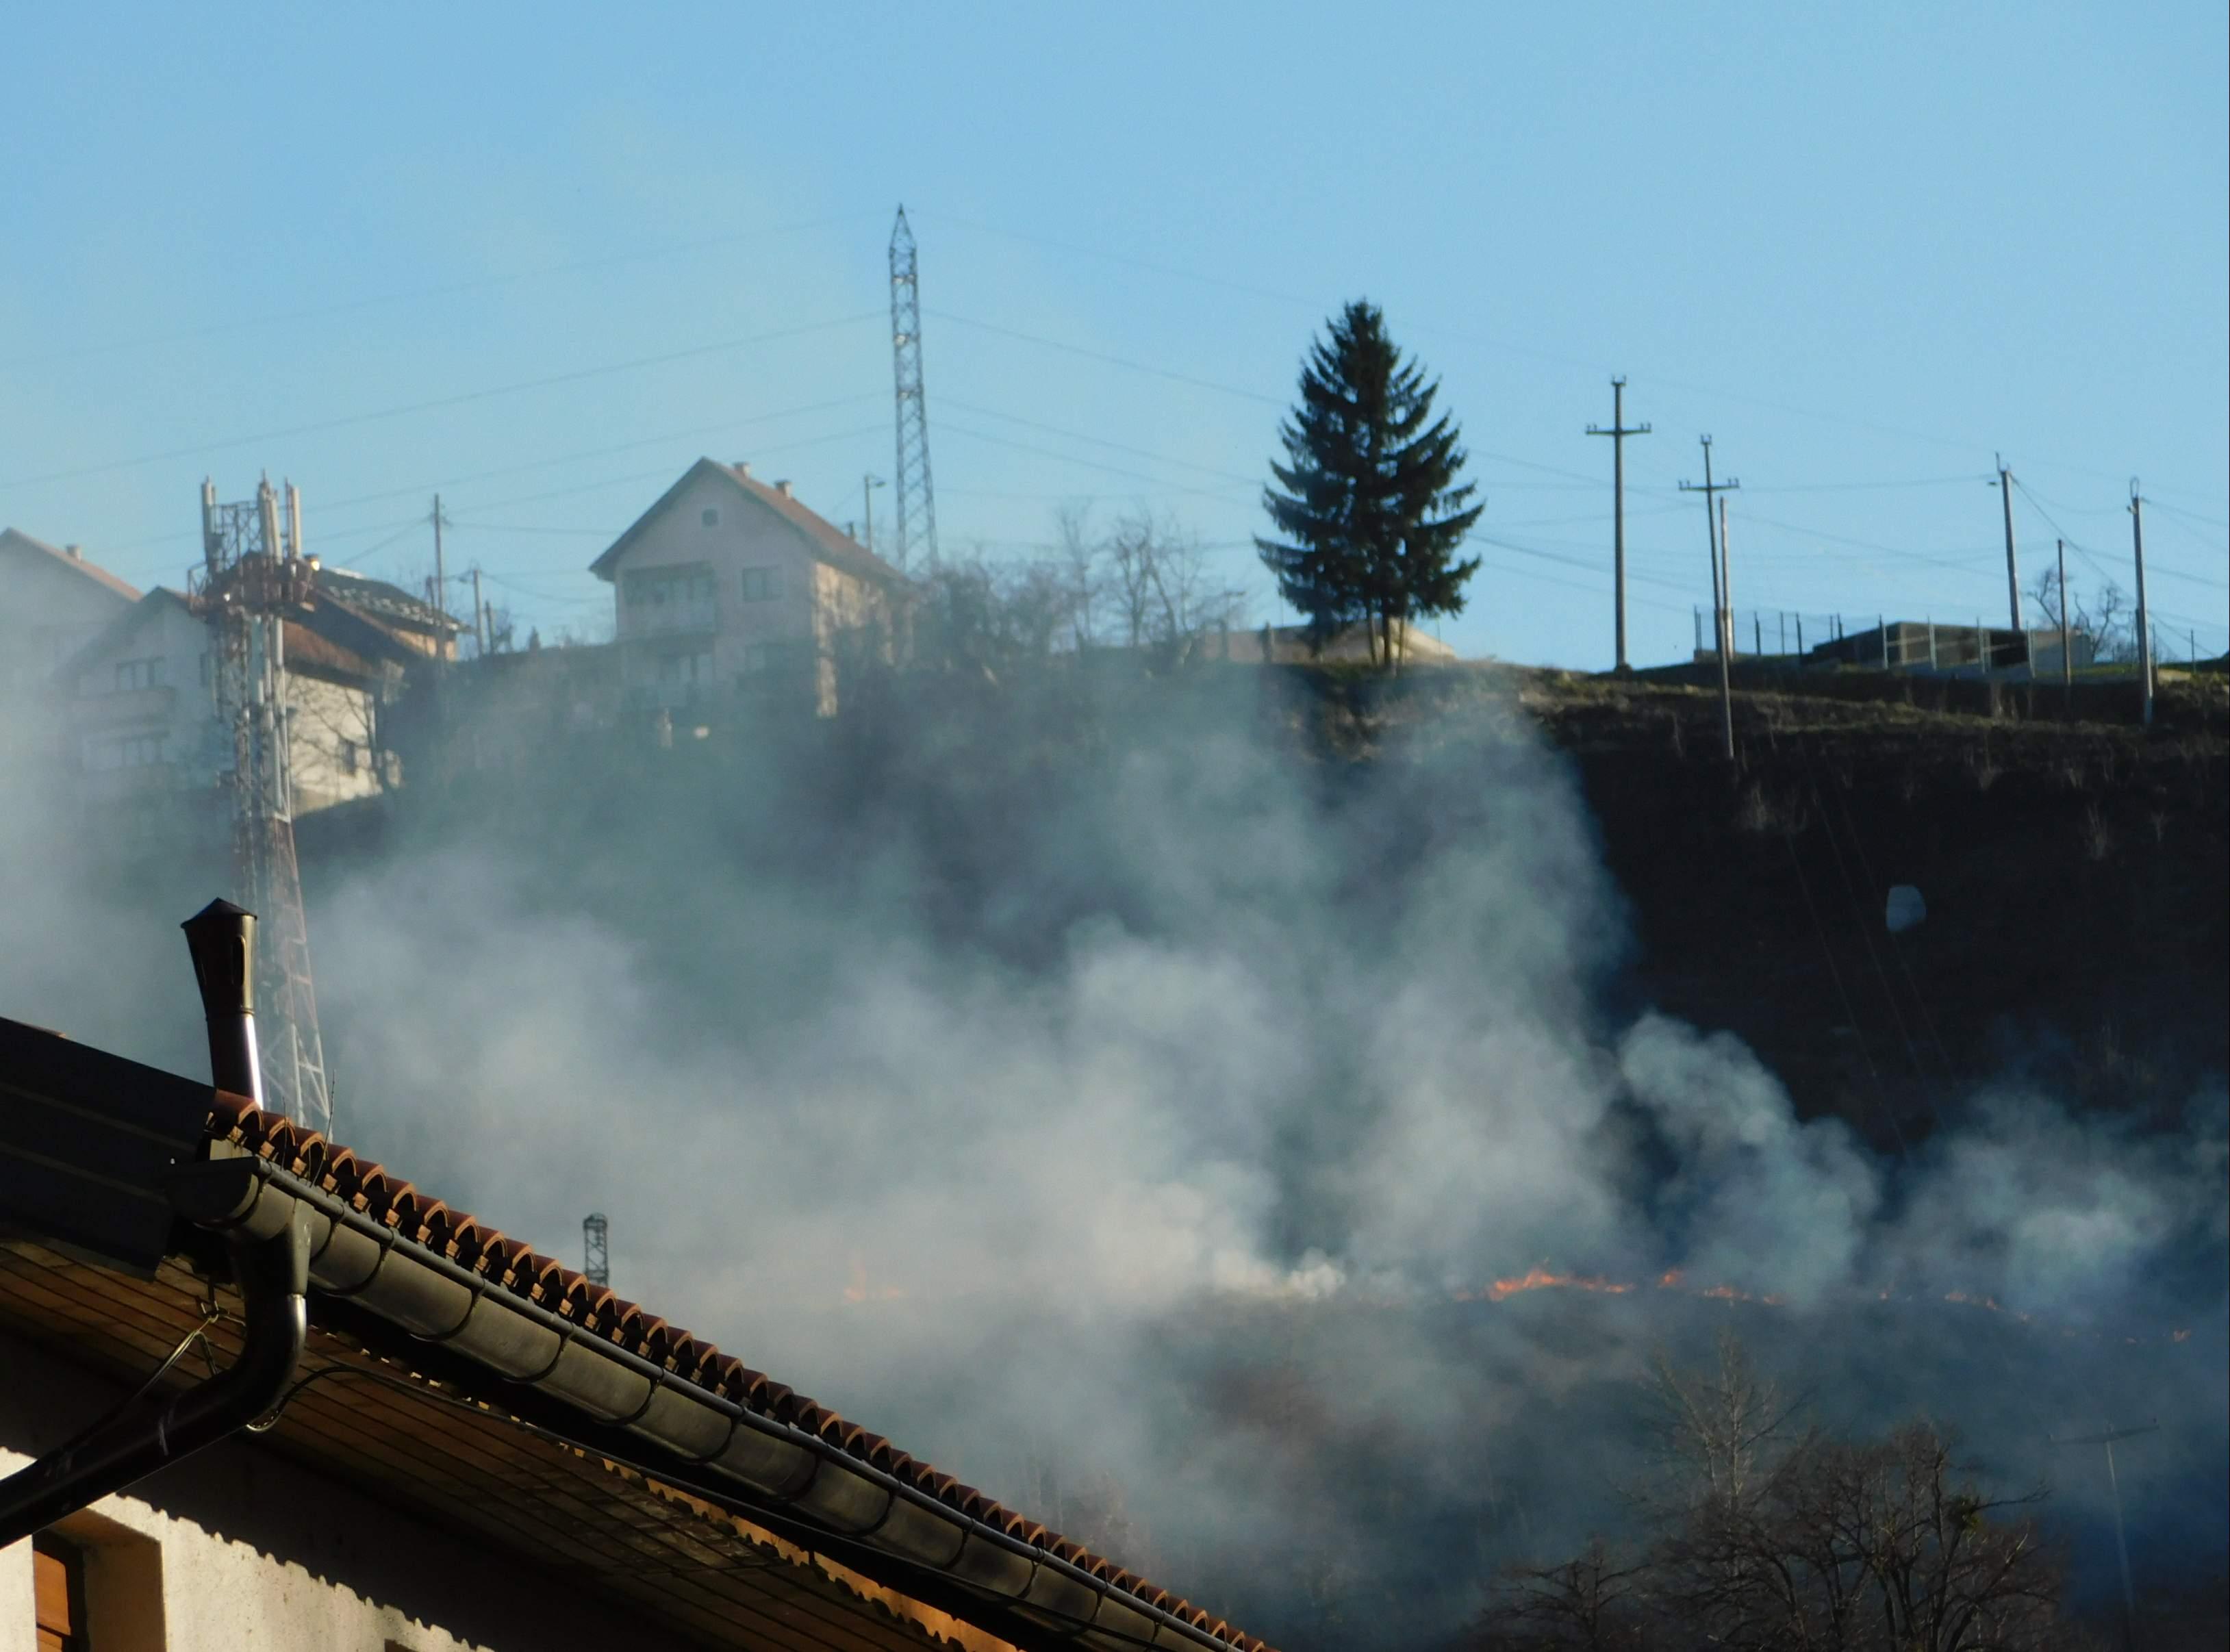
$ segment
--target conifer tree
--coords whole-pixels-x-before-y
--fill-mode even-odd
[[[1414,358],[1404,362],[1376,307],[1358,300],[1331,320],[1325,338],[1313,344],[1302,368],[1299,401],[1279,432],[1287,459],[1270,466],[1278,486],[1265,489],[1264,505],[1281,538],[1255,540],[1286,600],[1307,616],[1312,646],[1359,620],[1369,626],[1374,661],[1390,666],[1411,620],[1462,611],[1465,585],[1479,564],[1455,555],[1484,507],[1470,504],[1474,487],[1458,479],[1466,460],[1458,428],[1447,416],[1433,416],[1438,382],[1428,383]]]

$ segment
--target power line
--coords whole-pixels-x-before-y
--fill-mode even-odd
[[[319,307],[245,318],[129,340],[113,341],[0,360],[0,371],[224,335],[357,312],[389,304],[495,288],[538,279],[635,262],[643,262],[853,222],[869,215],[854,213],[648,249],[549,265],[509,274],[371,295]]]
[[[1653,374],[1653,381],[1667,388],[1821,422],[1981,455],[1988,448],[1983,442],[1859,418],[1845,412],[1830,411]],[[944,220],[963,228],[1121,264],[1183,280],[1317,310],[1318,302],[1291,294],[1093,248],[948,216]],[[1490,349],[1597,371],[1606,371],[1605,364],[1493,337],[1427,323],[1414,328],[1421,336],[1446,338]],[[2058,464],[2053,468],[2103,478],[2107,473],[2079,466]]]
[[[943,404],[980,416],[992,418],[1138,457],[1254,487],[1262,486],[1261,477],[1244,475],[1051,425],[1037,420],[1007,414],[946,397]]]
[[[234,436],[93,466],[10,479],[0,487],[20,487],[100,475],[174,459],[200,456],[235,448],[338,429],[517,394],[735,350],[875,319],[878,313],[871,312],[732,339],[542,378],[240,436]]]

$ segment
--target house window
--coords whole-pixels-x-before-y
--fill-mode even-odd
[[[702,526],[708,527],[717,526],[719,520],[719,513],[716,507],[707,507],[701,512],[700,519]]]
[[[778,600],[781,594],[780,570],[775,566],[746,568],[741,571],[741,599],[747,603]]]
[[[661,687],[685,687],[710,682],[712,673],[712,656],[708,651],[661,655],[657,663],[657,681]]]
[[[82,1553],[74,1546],[42,1533],[33,1539],[35,1616],[37,1652],[86,1652]]]
[[[352,739],[344,738],[339,741],[339,756],[340,766],[345,772],[353,774],[360,771],[363,766],[364,752],[358,742]]]
[[[708,565],[698,564],[653,568],[630,572],[624,582],[627,598],[632,607],[655,611],[692,606],[710,609],[716,597],[716,580]]]
[[[126,692],[158,686],[161,682],[163,661],[158,657],[119,661],[113,668],[113,687],[118,692]]]

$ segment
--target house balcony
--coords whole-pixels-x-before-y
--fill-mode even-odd
[[[717,607],[711,603],[658,603],[637,605],[625,610],[623,639],[632,641],[667,637],[712,635],[720,629]]]
[[[167,726],[176,709],[180,691],[177,685],[161,685],[77,697],[72,707],[74,719],[83,728],[108,728],[126,724],[145,724],[152,726]]]

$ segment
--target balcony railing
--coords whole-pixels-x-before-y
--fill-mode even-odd
[[[632,605],[623,610],[624,636],[631,638],[713,633],[719,629],[718,609],[712,603],[663,603]]]

